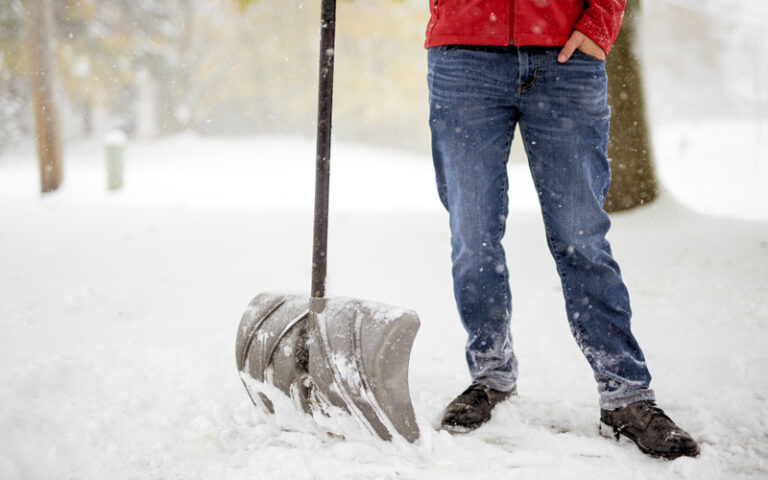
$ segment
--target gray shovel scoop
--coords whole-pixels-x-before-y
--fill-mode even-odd
[[[331,116],[333,76],[335,23],[335,0],[323,0],[321,32],[314,231],[311,296],[266,292],[254,297],[241,320],[236,341],[237,367],[251,400],[267,414],[275,413],[277,403],[284,404],[277,396],[286,396],[297,411],[324,414],[335,407],[351,415],[368,431],[386,440],[399,436],[411,442],[418,440],[419,432],[409,392],[408,369],[411,350],[419,325],[418,315],[411,310],[368,301],[339,297],[325,298]]]

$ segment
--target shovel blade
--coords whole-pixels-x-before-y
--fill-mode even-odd
[[[241,318],[236,341],[236,363],[244,385],[252,401],[266,413],[274,413],[274,399],[270,399],[265,392],[253,388],[254,383],[245,381],[247,379],[272,385],[292,399],[295,405],[306,412],[310,411],[308,403],[308,355],[307,342],[308,310],[307,300],[305,296],[268,292],[262,292],[254,298]]]
[[[347,298],[310,299],[309,346],[309,372],[315,389],[314,396],[322,398],[325,402],[345,409],[370,431],[388,441],[397,433],[411,443],[418,439],[419,431],[409,392],[408,369],[412,345],[420,323],[418,316],[414,311],[373,302]]]
[[[419,326],[418,315],[413,311],[372,302],[346,298],[309,299],[305,296],[266,292],[255,297],[241,319],[236,342],[237,367],[252,401],[266,413],[274,413],[272,406],[274,399],[267,398],[265,391],[274,393],[275,389],[253,389],[254,381],[272,385],[293,400],[294,407],[305,412],[326,412],[329,406],[339,407],[354,417],[367,430],[388,441],[398,435],[411,442],[418,440],[419,432],[409,392],[408,369],[412,345]]]

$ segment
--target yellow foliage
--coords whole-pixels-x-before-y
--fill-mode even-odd
[[[334,111],[335,134],[342,137],[422,148],[427,129],[426,53],[423,47],[423,34],[429,12],[425,5],[390,0],[342,1],[337,6]],[[302,126],[302,130],[310,134],[316,108],[320,2],[315,0],[263,0],[249,3],[249,8],[239,11],[240,19],[229,18],[227,31],[221,31],[216,40],[224,53],[211,60],[227,63],[238,80],[238,86],[223,94],[240,96],[241,105],[258,105],[258,110],[272,116],[276,122]],[[232,0],[215,0],[220,3]]]

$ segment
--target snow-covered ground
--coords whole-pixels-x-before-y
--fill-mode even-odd
[[[524,164],[511,162],[511,211],[506,239],[514,296],[513,328],[521,367],[519,396],[495,409],[492,422],[471,434],[456,437],[435,430],[442,407],[469,382],[463,357],[464,334],[454,309],[451,290],[447,218],[436,199],[430,162],[426,158],[354,145],[335,145],[332,178],[329,291],[414,308],[423,320],[411,359],[410,385],[423,438],[416,444],[389,443],[351,433],[346,441],[328,437],[297,420],[288,432],[275,419],[262,417],[251,404],[235,371],[234,344],[237,323],[250,298],[262,290],[309,290],[314,142],[302,139],[202,139],[187,136],[127,146],[125,190],[107,194],[101,147],[95,143],[71,144],[66,151],[66,184],[59,192],[40,197],[33,147],[24,145],[0,158],[0,479],[141,479],[402,478],[413,479],[516,478],[520,479],[667,478],[703,479],[768,477],[768,207],[765,148],[739,142],[738,126],[671,127],[657,134],[659,171],[667,191],[651,206],[615,216],[610,238],[632,296],[635,330],[650,364],[660,405],[702,443],[702,457],[666,462],[647,458],[633,447],[605,440],[597,434],[598,400],[591,374],[567,328],[558,278],[546,247],[534,192]]]

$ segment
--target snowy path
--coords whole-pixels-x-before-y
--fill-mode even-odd
[[[125,192],[104,194],[97,148],[82,146],[73,152],[67,187],[44,199],[34,195],[34,165],[29,158],[0,159],[0,479],[71,479],[434,478],[688,478],[692,479],[761,478],[768,476],[768,348],[768,223],[719,219],[691,213],[666,196],[653,206],[616,217],[610,238],[632,294],[636,333],[646,352],[661,405],[702,443],[702,457],[665,462],[645,458],[633,447],[608,442],[596,433],[597,399],[591,373],[567,330],[559,285],[522,167],[511,164],[514,194],[506,241],[514,295],[513,331],[521,365],[520,396],[496,409],[492,422],[470,435],[454,437],[433,430],[441,409],[468,381],[462,350],[463,334],[452,303],[446,219],[432,195],[429,162],[353,147],[340,147],[333,179],[338,184],[331,227],[330,291],[414,308],[423,319],[411,362],[411,390],[424,437],[415,447],[354,436],[344,442],[326,437],[294,418],[294,431],[283,432],[253,409],[234,370],[234,332],[249,299],[261,290],[304,290],[309,280],[310,212],[303,194],[311,185],[311,170],[305,174],[308,142],[220,143],[183,139],[163,145],[141,144],[132,148]],[[384,191],[399,192],[391,209],[380,200]],[[257,163],[247,155],[255,146],[268,157]]]

